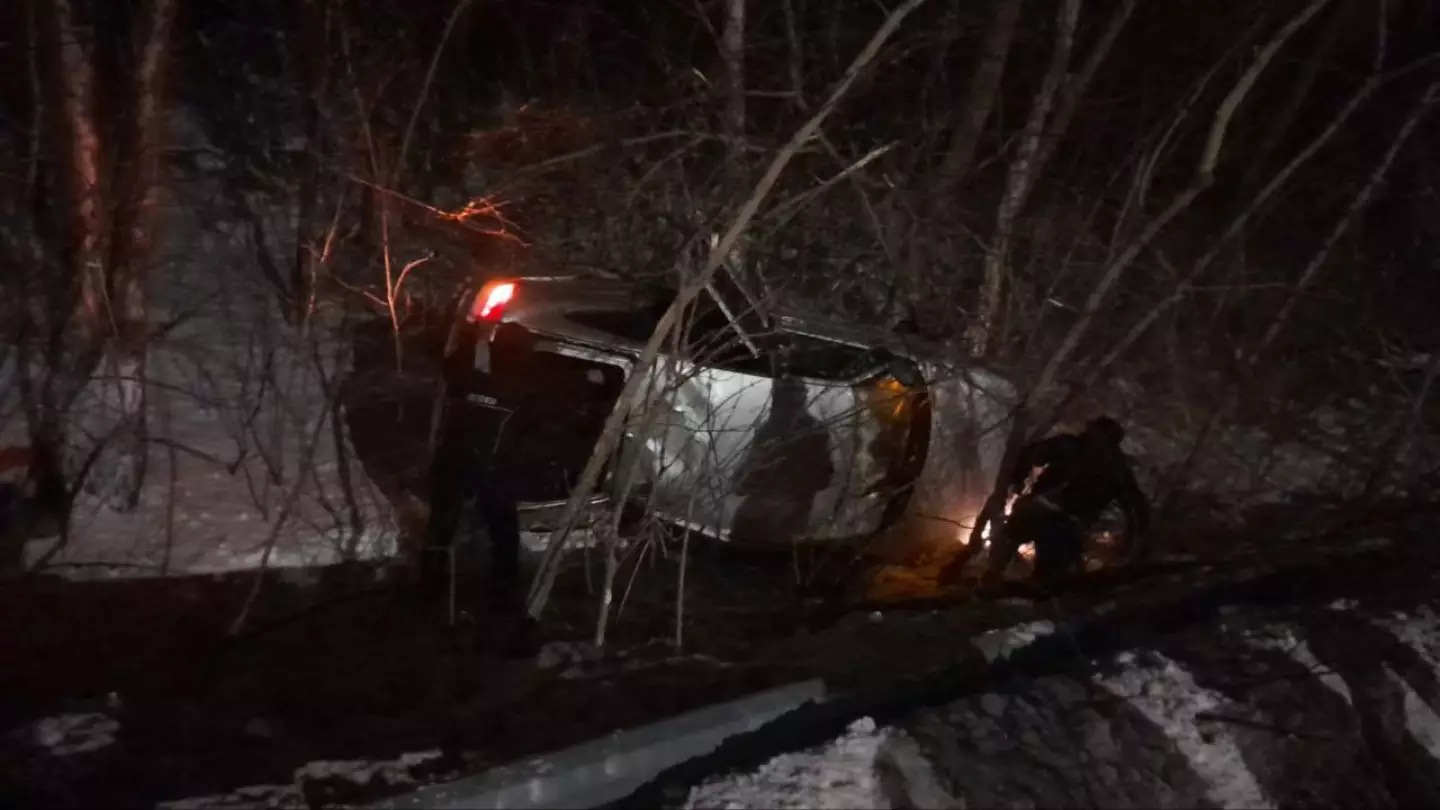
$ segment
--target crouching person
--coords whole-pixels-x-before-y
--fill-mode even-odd
[[[1107,417],[1091,421],[1081,434],[1060,434],[1029,444],[1020,451],[1007,496],[1017,496],[1011,511],[994,541],[982,584],[993,585],[1001,579],[1021,546],[1032,543],[1035,551],[1034,580],[1044,588],[1082,571],[1085,537],[1109,505],[1119,503],[1126,520],[1127,558],[1135,559],[1146,553],[1149,525],[1149,502],[1136,480],[1129,461],[1120,448],[1125,435],[1121,424]]]

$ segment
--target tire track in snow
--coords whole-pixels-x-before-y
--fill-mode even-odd
[[[1094,678],[1095,682],[1117,697],[1127,701],[1160,729],[1178,752],[1188,760],[1192,768],[1209,787],[1207,794],[1218,806],[1226,808],[1274,808],[1246,761],[1233,737],[1224,727],[1211,727],[1203,735],[1196,715],[1221,707],[1224,697],[1199,686],[1190,672],[1171,659],[1157,653],[1150,654],[1158,663],[1153,666],[1140,666],[1128,652],[1119,659],[1128,669],[1118,674]]]
[[[1345,700],[1348,705],[1354,707],[1354,697],[1344,679],[1316,657],[1306,640],[1298,636],[1294,628],[1283,625],[1271,625],[1256,633],[1248,633],[1246,639],[1249,644],[1258,649],[1277,651],[1286,655],[1316,676],[1320,683]]]

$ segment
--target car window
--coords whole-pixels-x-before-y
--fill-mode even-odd
[[[713,284],[698,294],[685,316],[687,354],[700,363],[750,373],[770,374],[772,365],[766,349],[767,335],[762,333],[755,308],[742,309],[739,297],[732,294],[730,306],[721,305]],[[638,294],[632,307],[622,310],[574,310],[566,313],[567,318],[575,323],[637,343],[646,342],[674,299],[675,291],[658,287],[645,290]],[[747,323],[752,331],[744,331],[736,327],[736,319]]]
[[[821,380],[842,382],[852,380],[859,376],[876,371],[884,366],[881,351],[802,334],[786,332],[783,337],[782,365],[785,372],[795,376]]]

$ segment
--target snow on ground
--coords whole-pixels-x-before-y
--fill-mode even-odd
[[[333,794],[342,795],[347,784],[358,787],[411,785],[417,782],[416,772],[435,763],[442,755],[440,751],[408,752],[393,760],[314,761],[295,770],[293,783],[284,785],[258,785],[243,787],[229,793],[185,798],[159,803],[156,810],[238,810],[242,808],[274,808],[278,810],[302,810],[313,806],[306,794],[328,786]],[[338,802],[324,801],[325,806],[347,806],[342,800]]]
[[[227,794],[182,799],[158,804],[156,810],[250,810],[261,808],[272,810],[307,810],[310,806],[300,789],[293,785],[262,785],[242,788]]]
[[[1440,617],[1427,606],[1421,608],[1413,614],[1398,613],[1377,623],[1413,649],[1435,672],[1440,673]]]
[[[148,425],[152,436],[148,472],[139,508],[128,514],[115,513],[83,495],[76,507],[69,545],[50,558],[61,574],[143,576],[167,573],[226,571],[257,566],[274,541],[267,563],[276,567],[324,565],[346,559],[392,556],[396,534],[388,505],[355,458],[341,424],[339,453],[330,421],[335,393],[346,362],[346,344],[338,335],[338,315],[322,308],[307,335],[284,324],[274,292],[256,265],[255,232],[239,223],[229,210],[216,177],[176,172],[165,207],[152,295],[152,321],[173,326],[154,344],[149,365]],[[262,198],[249,201],[266,230],[270,249],[285,262],[293,217]],[[206,149],[200,130],[178,112],[171,117],[182,147]],[[36,541],[26,551],[31,564],[53,550],[51,541]],[[15,443],[19,419],[0,424],[0,443]],[[14,410],[13,387],[0,388],[0,414]],[[341,463],[348,464],[352,490],[342,487]]]
[[[1419,696],[1407,680],[1399,676],[1394,670],[1386,667],[1386,676],[1394,687],[1400,690],[1403,695],[1403,708],[1406,730],[1420,743],[1433,759],[1440,760],[1440,718],[1425,700]]]
[[[753,773],[728,776],[713,780],[692,789],[684,806],[688,810],[720,810],[726,808],[787,808],[825,810],[849,808],[890,808],[890,803],[882,792],[875,765],[880,748],[889,733],[867,717],[855,721],[842,736],[820,748],[778,756]]]
[[[56,757],[66,757],[100,750],[114,743],[120,728],[119,722],[108,715],[101,713],[85,713],[81,714],[68,714],[41,718],[16,732],[27,736],[29,745],[45,750],[49,755]]]
[[[1395,395],[1387,397],[1377,390],[1370,401],[1353,399],[1316,408],[1313,412],[1284,422],[1284,437],[1259,427],[1222,422],[1211,432],[1201,453],[1194,458],[1185,486],[1238,509],[1257,505],[1279,503],[1302,494],[1358,493],[1370,471],[1376,449],[1386,446],[1395,427],[1395,419],[1409,404]],[[1103,397],[1111,411],[1122,415],[1127,427],[1126,450],[1137,462],[1141,482],[1152,492],[1189,459],[1194,443],[1199,425],[1181,404],[1171,408],[1163,398],[1155,398],[1133,383],[1114,379]],[[1440,436],[1422,429],[1402,447],[1395,468],[1397,480],[1415,482],[1440,464]]]
[[[1176,662],[1157,653],[1152,653],[1153,663],[1141,665],[1129,654],[1120,660],[1128,667],[1117,675],[1095,678],[1097,683],[1115,695],[1128,701],[1161,729],[1209,787],[1209,797],[1221,808],[1252,808],[1273,807],[1246,763],[1236,742],[1223,726],[1207,722],[1196,716],[1223,706],[1224,697],[1198,686],[1191,674]]]
[[[1316,657],[1305,640],[1298,637],[1292,628],[1276,625],[1264,628],[1258,632],[1248,634],[1249,642],[1258,648],[1275,650],[1285,654],[1317,676],[1321,683],[1341,697],[1349,704],[1354,705],[1353,695],[1342,677],[1321,663]]]
[[[985,656],[989,662],[1000,658],[1006,658],[1018,650],[1027,646],[1039,638],[1055,633],[1055,628],[1052,622],[1045,620],[1040,620],[1023,625],[989,631],[971,641]]]
[[[1440,676],[1440,618],[1427,606],[1423,606],[1414,614],[1398,613],[1388,619],[1376,622],[1413,650],[1436,676]],[[1433,758],[1440,760],[1440,717],[1427,701],[1420,696],[1405,678],[1401,677],[1392,669],[1387,669],[1387,677],[1402,691],[1406,728]]]

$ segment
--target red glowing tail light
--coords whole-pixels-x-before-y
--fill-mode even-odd
[[[480,290],[475,299],[471,312],[471,320],[477,322],[496,322],[502,318],[505,308],[512,299],[516,290],[516,284],[512,282],[495,282],[487,285]]]

